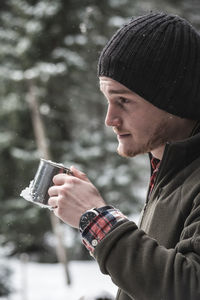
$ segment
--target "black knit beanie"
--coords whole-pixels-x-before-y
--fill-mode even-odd
[[[172,114],[185,118],[196,120],[200,120],[200,36],[193,26],[185,20],[175,15],[171,15],[164,13],[152,13],[135,18],[118,30],[104,48],[100,56],[98,67],[98,76],[105,76],[114,79],[156,106]]]

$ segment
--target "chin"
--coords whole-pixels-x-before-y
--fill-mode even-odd
[[[137,151],[138,152],[131,150],[133,149],[130,149],[126,150],[118,148],[117,151],[117,152],[120,156],[128,158],[133,157],[139,154],[141,153]]]
[[[148,153],[149,152],[149,148],[145,144],[143,145],[138,145],[138,147],[132,147],[126,148],[121,145],[118,146],[117,152],[120,156],[128,158],[134,157],[140,154]]]

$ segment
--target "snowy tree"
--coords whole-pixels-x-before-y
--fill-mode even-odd
[[[32,205],[19,197],[20,191],[29,184],[34,175],[37,168],[40,156],[36,146],[28,101],[31,91],[37,98],[40,110],[46,130],[49,148],[55,161],[64,163],[66,166],[75,165],[87,173],[89,177],[99,189],[105,201],[118,207],[125,213],[130,215],[139,212],[145,199],[145,190],[148,179],[147,169],[148,167],[147,158],[143,156],[129,160],[119,157],[116,153],[117,142],[111,131],[104,126],[104,119],[106,111],[105,101],[99,91],[96,71],[99,54],[106,42],[117,29],[131,17],[154,10],[165,10],[185,16],[199,27],[199,20],[198,16],[199,6],[198,1],[179,0],[175,1],[103,0],[86,1],[76,0],[9,0],[0,2],[0,58],[2,62],[0,66],[0,99],[1,103],[0,120],[1,124],[0,139],[0,183],[1,218],[0,239],[1,245],[7,245],[8,254],[12,255],[27,252],[37,254],[37,259],[45,261],[56,261],[54,250],[48,238],[51,231],[49,212]]]

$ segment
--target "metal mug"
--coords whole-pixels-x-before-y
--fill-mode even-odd
[[[48,204],[49,195],[48,194],[48,190],[53,184],[53,177],[58,174],[61,173],[65,173],[69,175],[73,175],[70,169],[65,167],[61,164],[50,161],[51,160],[40,159],[40,162],[34,178],[30,183],[29,187],[22,191],[21,196],[25,198],[27,200],[33,202],[40,205],[44,207],[49,207]]]

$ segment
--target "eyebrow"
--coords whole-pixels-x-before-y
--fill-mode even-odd
[[[122,89],[118,90],[113,89],[109,89],[108,92],[110,94],[130,94],[130,92],[126,90]]]

